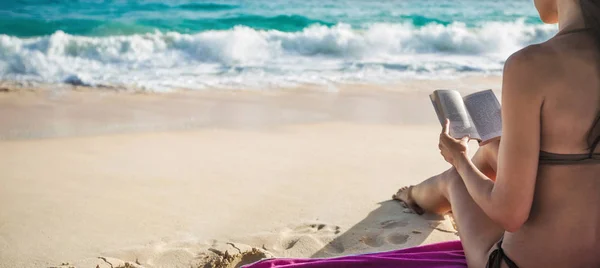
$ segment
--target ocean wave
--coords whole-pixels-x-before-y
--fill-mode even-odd
[[[311,18],[299,15],[281,15],[269,17],[270,16],[248,15],[239,15],[234,17],[216,19],[215,22],[222,24],[223,28],[230,28],[233,26],[244,26],[259,30],[297,31],[301,30],[311,25],[316,24],[327,26],[332,26],[336,24],[321,20],[311,19]],[[212,22],[206,22],[206,20],[199,20],[198,23],[206,23],[210,24]]]
[[[56,32],[63,32],[74,35],[93,36],[105,36],[128,35],[152,33],[156,31],[167,32],[171,31],[185,33],[213,30],[228,30],[238,26],[244,26],[258,30],[275,30],[289,32],[299,31],[311,25],[318,24],[332,27],[334,23],[298,15],[288,15],[266,16],[243,14],[238,14],[226,17],[206,18],[167,18],[143,17],[131,20],[121,21],[123,20],[108,21],[104,19],[82,18],[71,18],[50,20],[32,17],[24,18],[16,18],[0,17],[0,32],[10,36],[28,37],[50,35]]]
[[[186,3],[188,4],[183,4],[176,6],[177,8],[189,10],[200,11],[206,11],[229,10],[239,8],[239,6],[237,5],[224,4],[216,3]]]
[[[176,9],[198,11],[205,11],[209,12],[216,11],[229,10],[236,9],[240,7],[239,5],[226,4],[216,3],[184,3],[186,4],[173,5],[165,3],[157,3],[149,2],[151,3],[139,2],[128,2],[127,7],[132,11],[166,11],[172,9]]]
[[[412,14],[408,15],[403,14],[396,16],[400,19],[410,21],[413,25],[418,27],[420,26],[424,26],[429,24],[433,24],[448,25],[452,23],[451,21],[439,19],[439,18],[430,17],[418,14]]]
[[[556,33],[554,26],[524,24],[523,20],[511,23],[487,23],[477,28],[470,28],[461,23],[442,24],[428,24],[422,27],[416,27],[411,24],[373,24],[363,29],[357,29],[345,24],[331,26],[313,25],[296,32],[288,32],[273,30],[258,30],[240,25],[230,30],[201,32],[196,34],[185,34],[174,32],[158,32],[125,36],[88,37],[70,35],[59,31],[49,36],[28,38],[0,35],[0,79],[60,82],[76,77],[83,83],[94,85],[130,85],[156,89],[184,87],[189,88],[203,88],[207,87],[313,83],[344,81],[391,80],[407,75],[423,74],[428,76],[444,74],[471,73],[493,73],[501,70],[504,59],[513,52],[529,44],[544,41]]]

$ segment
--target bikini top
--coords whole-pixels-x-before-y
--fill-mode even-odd
[[[591,145],[588,153],[580,154],[562,154],[547,152],[540,149],[539,160],[539,164],[558,165],[583,164],[600,164],[600,153],[594,153],[596,149],[600,143],[600,114],[596,119],[589,132],[587,140]]]
[[[552,165],[563,165],[586,164],[600,164],[600,153],[594,153],[582,154],[560,154],[547,152],[541,150],[539,156],[539,164]]]
[[[539,159],[539,164],[558,165],[583,164],[600,164],[600,153],[593,153],[600,142],[600,115],[599,115],[592,126],[588,135],[588,144],[591,144],[590,148],[588,153],[580,154],[561,154],[548,152],[540,150]],[[591,28],[579,28],[581,29],[576,29],[559,33],[557,35],[571,34],[572,33],[581,32],[589,30]]]

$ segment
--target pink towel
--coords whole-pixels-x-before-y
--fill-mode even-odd
[[[319,259],[293,259],[285,258],[264,260],[242,267],[249,268],[265,268],[269,267],[292,268],[321,268],[344,267],[367,267],[390,268],[467,268],[464,252],[460,241],[452,241],[393,251],[356,255],[345,256],[333,258]]]

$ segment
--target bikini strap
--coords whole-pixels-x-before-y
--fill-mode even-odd
[[[497,248],[490,254],[486,268],[500,268],[503,261],[506,263],[509,268],[519,268],[504,252],[502,248],[503,237],[497,244]]]
[[[588,143],[590,146],[588,156],[588,158],[593,158],[594,153],[599,143],[600,145],[600,115],[598,115],[591,128],[588,134]]]
[[[569,34],[581,32],[592,30],[592,28],[586,27],[582,28],[580,28],[568,30],[565,31],[565,30],[559,32],[555,35],[557,36]]]

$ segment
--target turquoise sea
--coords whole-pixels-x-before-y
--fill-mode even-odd
[[[546,40],[556,33],[556,26],[541,24],[531,0],[382,0],[378,1],[348,0],[247,0],[212,1],[175,0],[156,1],[134,0],[126,1],[112,0],[0,0],[0,80],[52,83],[72,82],[98,86],[131,86],[157,90],[176,88],[198,89],[227,87],[262,88],[311,84],[350,83],[354,82],[385,83],[414,78],[429,79],[467,75],[499,74],[507,56],[526,45]]]

